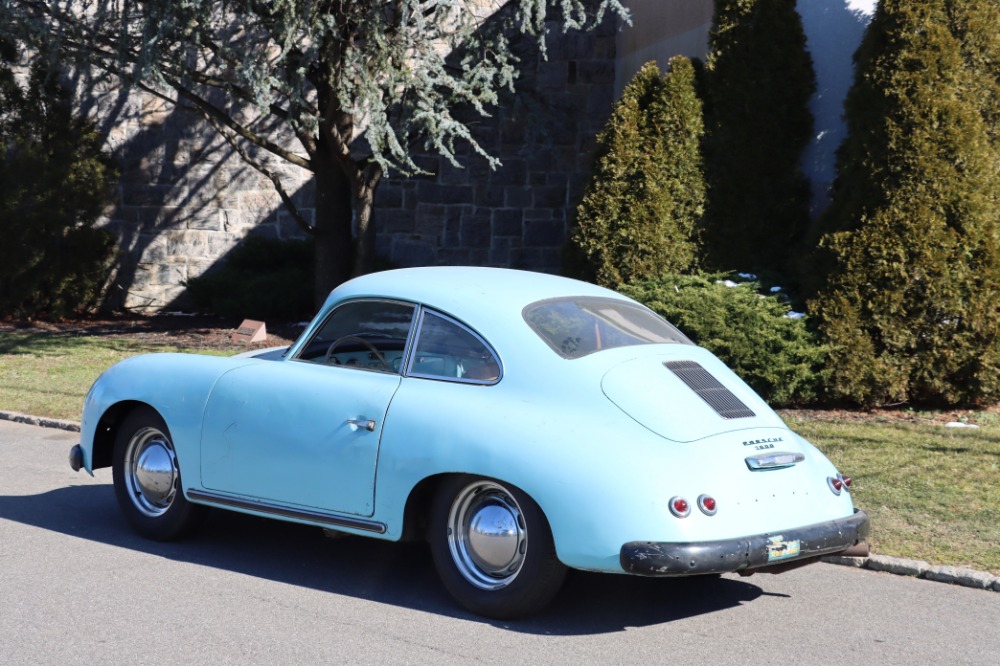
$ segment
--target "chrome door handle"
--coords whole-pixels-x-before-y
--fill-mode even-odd
[[[363,428],[370,432],[375,430],[376,424],[375,420],[365,419],[349,419],[345,422],[348,424],[359,428]]]

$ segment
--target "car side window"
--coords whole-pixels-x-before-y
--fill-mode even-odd
[[[496,355],[482,338],[460,323],[443,315],[425,310],[421,316],[417,341],[407,374],[413,376],[480,384],[494,384],[501,378],[501,367]]]
[[[416,308],[413,304],[382,300],[361,300],[347,303],[335,309],[299,355],[298,359],[333,366],[344,366],[379,372],[400,373],[406,347]]]

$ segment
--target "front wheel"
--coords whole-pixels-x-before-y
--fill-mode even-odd
[[[462,606],[478,614],[499,619],[529,614],[539,610],[551,601],[561,586],[567,569],[557,558],[548,522],[538,505],[521,489],[490,479],[459,475],[448,480],[439,489],[434,499],[430,524],[430,543],[435,565],[445,587]]]
[[[151,408],[143,407],[134,410],[125,418],[116,436],[113,463],[113,479],[116,496],[126,520],[141,536],[160,541],[176,539],[190,532],[202,520],[207,508],[187,502],[183,494],[179,467],[173,444],[167,427],[161,416]]]

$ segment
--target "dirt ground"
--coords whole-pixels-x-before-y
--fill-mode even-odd
[[[249,344],[231,339],[240,322],[217,317],[173,313],[145,317],[128,316],[49,322],[38,321],[24,322],[0,321],[0,335],[11,332],[59,336],[97,336],[126,339],[150,345],[170,345],[194,349],[208,349],[236,352],[291,344],[304,329],[306,322],[290,323],[286,322],[266,323],[267,338],[264,342]],[[778,410],[783,418],[831,421],[937,424],[955,422],[986,425],[1000,422],[1000,406],[978,411],[968,410],[922,410],[903,405],[894,408],[873,410],[817,409]]]

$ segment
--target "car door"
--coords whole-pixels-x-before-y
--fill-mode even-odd
[[[222,377],[212,391],[204,415],[201,452],[202,485],[210,491],[273,503],[366,516],[374,514],[374,483],[380,436],[390,403],[400,383],[400,373],[415,309],[412,304],[377,300],[354,301],[336,309],[294,359],[256,362],[234,369]]]

